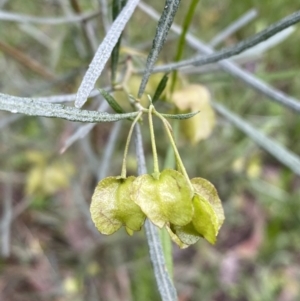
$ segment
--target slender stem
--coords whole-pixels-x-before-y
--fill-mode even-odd
[[[175,62],[177,62],[181,60],[183,54],[184,48],[186,41],[185,37],[187,33],[193,18],[194,12],[195,14],[196,7],[199,1],[200,0],[191,0],[187,14],[185,16],[183,24],[183,29],[178,42],[177,48],[177,52],[175,58]],[[177,80],[177,70],[175,70],[172,75],[171,80],[170,90],[171,94],[173,94]]]
[[[153,123],[152,115],[152,111],[154,111],[154,106],[152,105],[150,105],[148,115],[149,119],[149,123],[151,142],[153,155],[154,167],[154,174],[157,175],[159,174],[159,165],[157,153],[155,138]]]
[[[126,165],[127,157],[129,146],[131,139],[134,127],[137,122],[140,118],[142,116],[143,112],[139,112],[139,113],[134,120],[131,125],[128,135],[126,143],[125,148],[123,159],[122,169],[121,174],[121,178],[126,178]]]
[[[166,269],[166,263],[158,233],[158,229],[146,218],[145,226],[145,230],[148,244],[149,248],[150,258],[154,269],[154,273],[157,285],[162,301],[173,301],[178,300],[176,290],[168,273]],[[138,166],[138,175],[146,174],[147,172],[143,147],[142,142],[142,137],[139,125],[138,123],[136,127],[135,138],[136,150]]]
[[[191,189],[193,191],[194,189],[191,183],[188,175],[181,158],[179,153],[174,139],[171,132],[171,127],[167,120],[159,113],[158,112],[154,110],[154,114],[161,119],[163,123],[168,136],[169,136],[170,141],[173,148],[177,163],[179,166]]]
[[[100,166],[101,167],[98,173],[98,179],[101,180],[108,174],[113,154],[116,147],[116,146],[120,132],[121,129],[123,125],[122,121],[115,123],[110,133],[109,139],[108,140],[105,146],[105,149],[102,156]]]
[[[169,274],[171,279],[172,279],[174,274],[173,271],[173,265],[172,246],[172,242],[169,233],[168,233],[166,228],[165,227],[161,229],[159,229],[159,234],[165,259],[166,263],[167,270]]]

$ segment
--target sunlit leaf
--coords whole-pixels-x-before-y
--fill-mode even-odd
[[[154,176],[145,174],[139,177],[133,182],[132,191],[132,198],[135,203],[140,206],[142,210],[153,223],[159,227],[163,227],[168,222],[178,225],[185,225],[191,221],[193,213],[192,202],[191,202],[193,194],[186,180],[182,174],[177,171],[169,169],[166,169],[155,178]]]
[[[181,122],[181,129],[183,133],[190,142],[194,144],[200,141],[209,137],[215,125],[215,115],[214,111],[211,106],[210,101],[210,95],[208,90],[204,86],[198,85],[189,85],[183,89],[173,92],[172,100],[177,107],[181,112],[192,111],[201,111],[198,115],[191,119]]]
[[[130,192],[132,184],[136,177],[130,177],[126,179],[122,179],[118,177],[108,177],[99,182],[92,197],[92,200],[90,209],[93,222],[99,231],[103,234],[109,235],[117,231],[122,226],[126,226],[126,229],[130,229],[127,233],[132,234],[130,230],[135,231],[140,230],[145,220],[145,216],[139,207],[130,199]]]

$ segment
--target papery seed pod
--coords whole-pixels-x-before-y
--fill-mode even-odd
[[[207,180],[203,178],[198,177],[192,179],[191,182],[195,190],[200,196],[208,201],[211,205],[217,217],[218,228],[217,230],[218,232],[223,223],[225,219],[223,207],[217,191],[213,184]]]
[[[167,169],[155,176],[146,174],[136,178],[133,183],[131,196],[133,201],[137,204],[152,222],[156,225],[161,228],[167,223],[172,223],[178,225],[186,225],[191,221],[193,213],[192,201],[193,192],[184,176],[176,170]]]
[[[195,189],[195,193],[192,201],[194,210],[192,221],[188,224],[184,226],[180,226],[171,224],[168,230],[171,236],[172,240],[182,248],[195,243],[202,237],[211,243],[214,244],[220,228],[224,220],[224,211],[216,190],[212,183],[202,178],[195,178],[190,181]]]
[[[98,230],[103,234],[109,235],[115,232],[124,225],[127,231],[131,235],[135,231],[140,230],[145,220],[145,214],[141,211],[140,207],[133,202],[130,197],[130,193],[132,184],[136,177],[129,177],[125,179],[118,177],[107,177],[99,182],[92,197],[92,200],[90,208],[91,216],[94,223]]]
[[[181,242],[184,245],[191,245],[195,243],[202,237],[204,238],[212,244],[214,244],[216,240],[218,224],[216,215],[211,206],[207,201],[197,194],[194,195],[193,202],[194,214],[191,222],[184,226],[180,226],[171,224],[170,229],[173,233],[172,239],[176,243],[181,247]],[[179,240],[180,244],[176,241]]]

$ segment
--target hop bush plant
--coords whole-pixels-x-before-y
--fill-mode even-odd
[[[183,249],[195,243],[202,237],[211,243],[215,243],[218,232],[224,221],[224,214],[221,202],[214,186],[207,180],[200,178],[189,179],[172,135],[172,129],[169,123],[161,114],[157,112],[149,96],[150,104],[149,109],[143,109],[143,112],[148,112],[149,123],[154,165],[153,174],[144,174],[137,177],[126,177],[126,161],[128,149],[134,127],[143,114],[138,115],[133,122],[129,132],[124,154],[121,176],[105,178],[99,182],[93,195],[90,209],[93,222],[100,232],[107,235],[112,234],[124,226],[128,234],[132,235],[134,231],[139,231],[147,218],[155,225],[160,228],[166,227],[171,239]],[[162,122],[174,151],[178,170],[170,169],[159,170],[152,115],[157,116]],[[112,96],[106,95],[111,104],[116,103]]]
[[[234,46],[226,48],[216,53],[187,32],[198,0],[191,0],[182,30],[174,27],[174,31],[180,34],[177,52],[173,63],[167,65],[153,67],[163,46],[181,0],[166,0],[162,13],[158,20],[156,33],[144,68],[142,78],[125,70],[124,82],[120,82],[118,76],[118,60],[122,31],[139,3],[141,8],[147,6],[136,0],[112,0],[113,22],[104,39],[97,50],[74,98],[70,95],[63,95],[43,101],[0,94],[0,110],[36,116],[62,118],[70,121],[94,123],[119,121],[125,119],[132,121],[125,148],[121,175],[102,179],[95,188],[91,204],[91,216],[98,230],[105,235],[111,235],[123,227],[130,236],[145,226],[148,243],[158,288],[163,300],[177,300],[176,291],[170,277],[165,268],[165,262],[156,229],[163,228],[181,249],[196,243],[201,237],[214,244],[224,220],[224,211],[216,189],[208,180],[198,177],[190,179],[178,151],[172,132],[172,128],[166,118],[185,119],[184,130],[186,138],[193,144],[209,136],[215,123],[214,109],[226,118],[260,146],[297,174],[299,175],[300,165],[299,157],[269,138],[220,104],[208,100],[207,91],[197,84],[187,84],[179,90],[174,89],[178,83],[176,70],[181,67],[191,65],[201,65],[217,62],[228,72],[275,101],[299,113],[300,109],[299,101],[282,93],[230,62],[221,61],[258,44],[300,20],[300,13],[296,12],[274,24],[265,30]],[[106,90],[99,90],[102,95],[117,114],[111,114],[80,109],[86,102],[105,66],[111,58],[111,84],[109,88],[114,94],[119,90],[124,94],[129,94],[125,81],[129,79],[140,82],[136,99],[131,97],[128,106],[132,105],[135,111],[127,113]],[[144,168],[140,168],[142,160],[138,162],[139,169],[138,176],[127,176],[126,166],[128,149],[133,130],[146,114],[148,114],[154,169],[149,175]],[[167,84],[167,74],[161,79],[147,109],[140,101],[146,98],[145,89],[151,74],[155,72],[170,72],[173,71],[169,94],[173,104],[181,114],[175,115],[167,115],[158,112],[154,104],[161,96]],[[152,117],[158,118],[162,123],[174,152],[177,165],[176,169],[159,169],[153,123]],[[28,181],[28,194],[39,190],[50,193],[66,184],[56,187],[57,174],[52,170],[46,170],[44,166],[34,173],[36,179],[40,174],[51,175],[52,187],[37,186]],[[189,40],[190,46],[206,54],[181,61],[185,40]],[[9,14],[4,17],[11,21],[16,19],[41,22],[41,18],[27,18]],[[75,100],[75,107],[49,103],[55,98],[55,102]],[[201,115],[185,112],[190,110],[201,110]],[[84,28],[88,19],[80,19]],[[200,106],[200,93],[205,95]],[[63,172],[61,181],[68,175]],[[43,182],[50,180],[45,176]],[[155,15],[150,8],[150,14]],[[199,128],[205,129],[200,133]],[[143,154],[143,147],[139,151]]]

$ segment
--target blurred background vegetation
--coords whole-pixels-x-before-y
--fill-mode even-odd
[[[130,238],[123,230],[107,238],[99,234],[90,221],[89,208],[90,199],[105,162],[103,158],[114,124],[99,124],[84,138],[77,141],[62,153],[66,140],[82,125],[56,119],[36,118],[0,112],[0,178],[1,224],[0,301],[53,300],[159,300],[158,294],[148,254],[148,248],[143,231]],[[180,151],[190,177],[202,176],[216,185],[224,205],[226,219],[215,247],[203,240],[183,251],[174,245],[174,283],[178,290],[179,300],[225,301],[229,300],[244,301],[268,300],[289,301],[300,299],[300,178],[260,148],[246,136],[223,119],[218,117],[213,133],[205,140],[192,144],[179,132],[178,141]],[[36,97],[75,93],[93,55],[94,50],[87,33],[87,24],[92,24],[96,40],[99,44],[106,33],[101,14],[87,23],[82,22],[54,25],[8,22],[0,19],[0,81],[1,93]],[[194,74],[180,74],[184,81],[206,86],[215,99],[277,141],[295,153],[300,155],[300,119],[298,115],[266,98],[220,70]],[[212,0],[201,0],[198,5],[189,31],[207,43],[223,29],[251,8],[257,9],[260,16],[226,40],[220,47],[232,45],[298,9],[298,1]],[[296,97],[300,94],[300,50],[299,43],[300,33],[299,25],[289,38],[258,58],[251,59],[243,64],[244,68],[275,87]],[[100,10],[102,1],[90,0],[1,0],[1,10],[41,17],[62,17]],[[123,38],[120,62],[120,69],[124,68],[124,63],[129,54],[133,54],[133,62],[144,63],[155,32],[156,22],[137,9],[126,28]],[[107,175],[116,175],[120,173],[124,145],[130,122],[124,121],[121,127]],[[176,53],[177,37],[171,33],[160,57],[160,63],[172,62]],[[161,163],[166,155],[166,138],[161,128],[157,126],[158,147]],[[151,148],[147,126],[142,126],[149,171],[152,167]],[[190,1],[182,1],[176,20],[176,24],[182,24]],[[104,72],[96,86],[105,88],[110,82],[109,72]],[[137,173],[133,148],[127,165],[131,174]],[[164,2],[156,0],[148,3],[161,13]],[[187,58],[196,53],[186,45],[183,57]],[[89,101],[86,107],[94,110],[99,100]],[[111,22],[111,1],[108,1],[107,21]],[[168,104],[162,103],[162,110],[168,109]],[[148,92],[153,94],[153,87],[148,86]],[[6,222],[10,214],[11,222]]]

